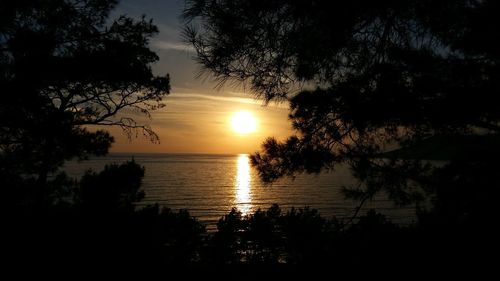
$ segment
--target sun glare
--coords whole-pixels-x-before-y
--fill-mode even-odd
[[[231,119],[231,126],[234,131],[239,134],[247,134],[255,132],[257,128],[257,123],[256,119],[250,112],[244,111],[239,111],[234,113]]]

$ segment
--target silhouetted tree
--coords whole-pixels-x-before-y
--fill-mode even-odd
[[[55,264],[66,267],[116,269],[130,268],[163,270],[169,266],[194,264],[199,261],[203,238],[206,234],[204,226],[185,210],[174,211],[157,205],[137,206],[144,194],[140,187],[144,174],[144,168],[133,161],[120,164],[107,165],[104,170],[98,173],[88,171],[79,182],[60,175],[57,179],[50,181],[49,187],[66,187],[70,192],[63,194],[67,201],[55,202],[43,212],[25,212],[25,208],[12,208],[0,214],[4,231],[3,248],[5,254],[11,257],[10,262],[14,265],[28,268],[34,266],[52,268]]]
[[[423,164],[418,154],[403,159],[396,153],[391,156],[393,160],[382,159],[384,152],[397,147],[411,148],[421,141],[445,134],[452,145],[458,136],[494,134],[500,132],[500,51],[500,4],[496,1],[447,0],[443,1],[367,1],[291,1],[287,0],[237,1],[218,1],[188,0],[184,15],[186,20],[185,37],[196,49],[198,63],[221,83],[230,80],[248,83],[255,94],[267,102],[273,100],[288,100],[291,108],[290,119],[297,134],[282,142],[271,137],[263,143],[263,152],[253,155],[252,162],[264,180],[269,181],[299,172],[320,172],[323,168],[332,169],[336,163],[349,162],[360,181],[360,186],[349,190],[347,194],[364,202],[383,188],[398,203],[403,204],[419,201],[431,193],[437,201],[443,193],[435,190],[466,170],[472,159],[461,159],[463,169],[445,172],[449,177],[440,177],[439,184],[435,179],[434,167]],[[473,190],[475,182],[472,178],[491,178],[497,175],[477,169],[470,169],[469,185]],[[479,160],[496,164],[487,147]],[[444,155],[441,160],[452,160],[452,156]]]
[[[303,270],[309,274],[353,267],[362,268],[369,266],[382,267],[387,264],[402,265],[410,260],[414,262],[414,255],[423,255],[429,250],[429,246],[418,250],[421,245],[432,240],[427,237],[419,237],[412,226],[400,227],[392,223],[379,213],[372,210],[360,216],[359,220],[348,225],[336,219],[328,220],[320,216],[318,210],[307,208],[295,208],[283,213],[279,206],[275,204],[265,211],[259,210],[247,216],[243,216],[235,209],[219,220],[217,232],[209,234],[207,242],[203,249],[202,262],[207,263],[217,269],[222,265],[231,265],[235,268],[245,268],[237,266],[249,266],[251,275],[253,270],[266,269],[283,269],[283,273],[299,272]],[[407,251],[414,244],[418,244],[417,251]]]
[[[212,239],[212,244],[208,251],[203,255],[208,256],[208,260],[212,260],[217,263],[239,263],[243,258],[243,253],[245,245],[240,236],[245,227],[245,223],[242,219],[242,215],[237,209],[233,208],[229,213],[220,219],[217,224],[217,230]]]
[[[135,208],[133,204],[142,200],[145,195],[143,191],[139,190],[141,186],[144,173],[144,168],[135,163],[135,160],[118,165],[115,164],[106,166],[103,171],[97,173],[89,171],[84,175],[79,183],[78,193],[75,201],[79,204],[81,204],[83,209],[99,213],[103,213],[111,211],[117,212],[133,212]]]
[[[158,60],[158,56],[148,48],[149,38],[159,31],[146,17],[136,20],[123,15],[111,20],[110,13],[118,2],[114,0],[29,0],[25,1],[1,1],[0,6],[0,84],[1,93],[0,114],[0,177],[14,186],[18,183],[15,176],[21,176],[24,181],[31,176],[39,185],[39,200],[46,196],[47,175],[61,165],[63,161],[74,157],[85,158],[90,155],[104,155],[114,139],[103,129],[91,130],[89,126],[119,126],[130,136],[141,132],[155,142],[159,138],[149,126],[133,118],[132,114],[138,113],[150,118],[150,111],[163,107],[162,98],[170,92],[169,77],[153,76],[150,64]]]

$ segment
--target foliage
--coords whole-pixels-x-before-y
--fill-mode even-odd
[[[145,195],[143,191],[139,191],[144,173],[144,168],[138,165],[133,160],[120,165],[114,164],[105,166],[104,170],[97,174],[95,172],[87,171],[80,181],[77,197],[75,201],[82,205],[82,208],[92,210],[99,212],[105,212],[108,210],[114,210],[133,211],[134,207],[133,203],[139,202]]]
[[[203,242],[203,238],[206,234],[205,227],[195,218],[191,216],[187,210],[180,210],[177,212],[167,208],[161,208],[157,205],[145,207],[136,211],[135,220],[134,231],[142,233],[143,240],[142,241],[154,255],[152,258],[157,259],[154,263],[162,266],[180,264],[193,264],[200,261],[200,253]]]
[[[424,199],[442,194],[439,189],[456,183],[450,173],[448,178],[434,179],[436,166],[432,167],[418,156],[398,160],[400,154],[382,154],[398,147],[411,152],[416,144],[445,136],[449,145],[460,152],[476,144],[489,143],[482,151],[481,162],[498,165],[490,151],[496,151],[497,144],[480,139],[494,139],[487,135],[499,132],[500,38],[497,31],[500,27],[498,1],[447,0],[443,1],[291,1],[287,0],[237,1],[218,1],[188,0],[184,15],[186,21],[185,38],[195,47],[199,64],[222,83],[230,80],[249,84],[254,93],[265,100],[287,100],[290,105],[290,120],[297,134],[281,142],[271,137],[263,143],[263,151],[252,156],[252,163],[258,170],[263,180],[269,181],[303,172],[318,172],[324,169],[333,169],[336,164],[345,163],[351,166],[360,183],[346,190],[347,195],[358,198],[362,204],[382,189],[398,204],[423,203]],[[485,177],[494,183],[496,175],[473,169],[478,173],[476,178]],[[471,157],[456,154],[443,160],[472,161]],[[475,181],[470,181],[468,190],[475,199]],[[390,155],[393,159],[382,159]]]
[[[275,204],[265,211],[259,210],[248,216],[242,217],[240,212],[234,209],[227,215],[220,219],[217,225],[217,231],[210,240],[205,258],[224,264],[234,264],[245,263],[254,264],[309,263],[314,262],[324,256],[319,254],[328,250],[324,248],[333,228],[331,224],[319,216],[317,210],[307,208],[299,209],[293,208],[284,215],[279,206]]]
[[[48,174],[55,171],[64,161],[75,157],[84,159],[90,155],[105,155],[114,139],[104,130],[91,130],[89,125],[121,127],[129,136],[141,131],[152,140],[157,142],[158,138],[149,126],[135,120],[132,114],[138,113],[150,118],[150,111],[163,107],[162,98],[170,92],[169,77],[157,77],[153,75],[150,65],[158,60],[158,56],[148,48],[149,39],[158,32],[157,27],[144,17],[138,20],[125,16],[112,19],[110,15],[117,2],[113,0],[47,0],[39,1],[30,0],[26,1],[2,1],[0,9],[0,87],[2,91],[0,110],[0,157],[2,173],[10,176],[33,177],[40,186],[40,197],[46,197],[45,185]]]
[[[92,268],[101,267],[108,270],[115,268],[158,268],[171,265],[189,265],[199,261],[199,254],[206,229],[184,209],[177,212],[157,206],[136,206],[144,195],[140,188],[145,169],[133,161],[118,165],[108,165],[101,173],[87,172],[80,181],[70,180],[65,176],[61,175],[49,181],[54,199],[42,212],[29,202],[23,205],[2,207],[4,211],[0,213],[5,231],[5,253],[12,257],[11,261],[18,267],[45,266],[50,269],[54,264],[71,268],[84,266]],[[68,191],[62,193],[55,190]]]

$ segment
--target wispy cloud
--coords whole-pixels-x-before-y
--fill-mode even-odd
[[[173,93],[168,96],[169,99],[187,99],[191,100],[196,99],[201,99],[217,101],[236,103],[249,104],[260,105],[264,105],[263,101],[252,98],[238,97],[231,96],[215,95],[202,94],[190,93]],[[277,108],[288,109],[288,104],[278,103],[271,102],[268,106]]]
[[[173,50],[182,51],[193,52],[195,51],[193,47],[189,45],[179,42],[175,42],[159,40],[160,41],[156,41],[152,42],[152,46],[155,48],[163,50]]]

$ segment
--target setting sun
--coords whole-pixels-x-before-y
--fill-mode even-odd
[[[242,134],[247,134],[255,132],[257,127],[257,121],[255,117],[249,112],[245,111],[239,111],[234,113],[231,119],[231,126],[233,130],[237,133]]]

